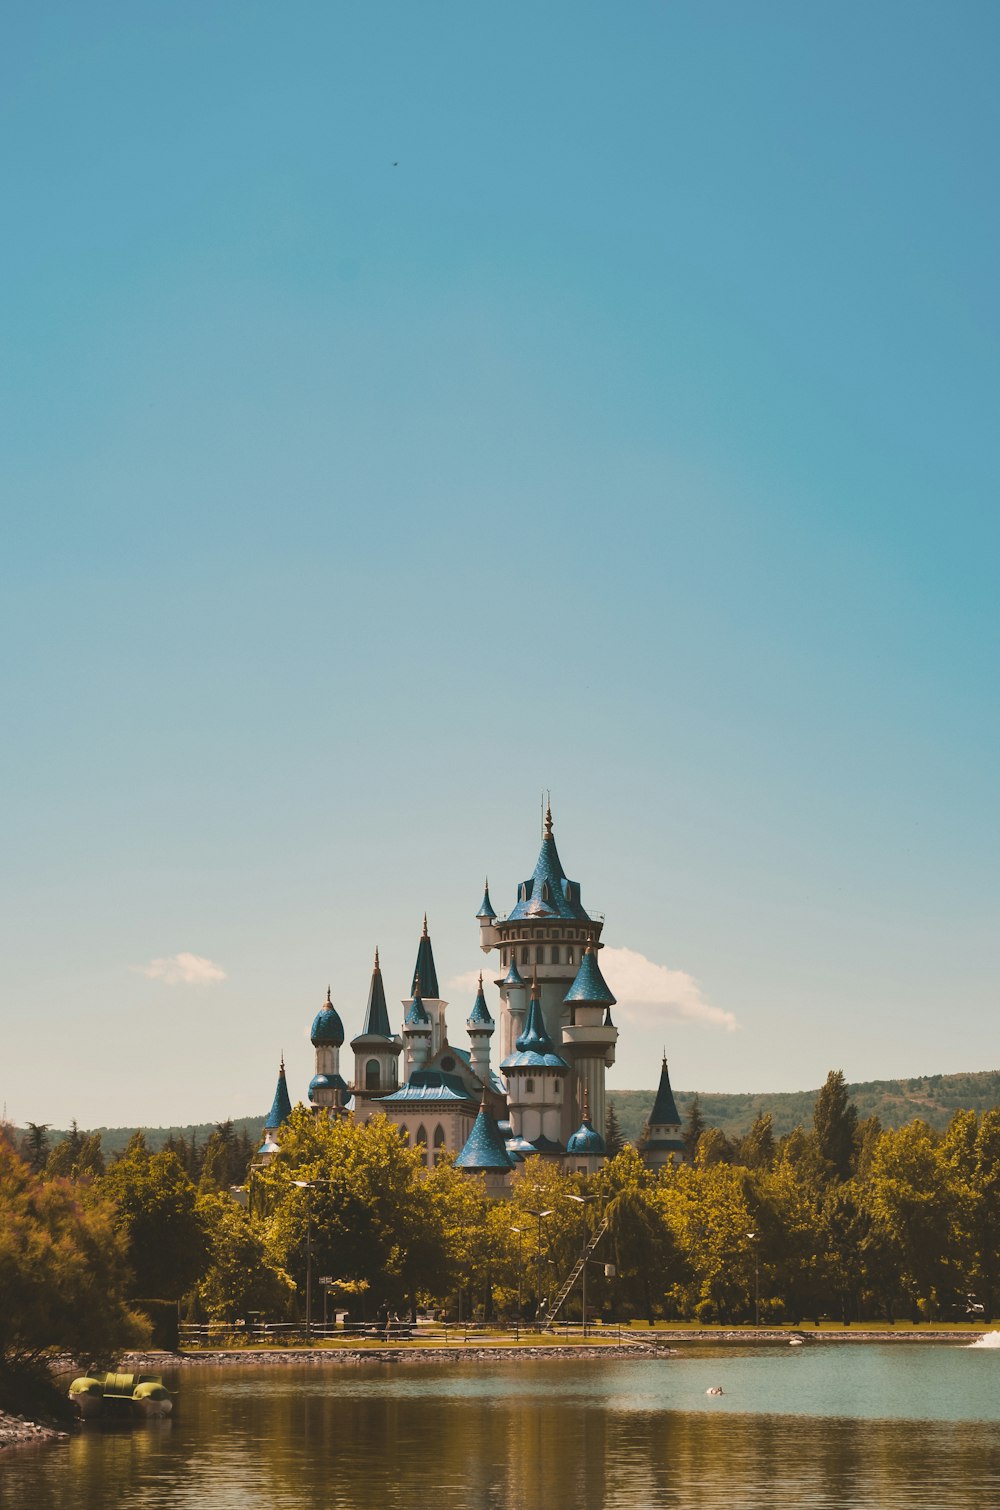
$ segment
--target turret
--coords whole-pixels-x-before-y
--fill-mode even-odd
[[[588,942],[577,974],[564,999],[570,1020],[561,1030],[562,1047],[572,1062],[581,1087],[581,1109],[584,1096],[593,1113],[594,1123],[599,1132],[604,1127],[606,1111],[605,1083],[606,1069],[614,1063],[618,1033],[610,1018],[610,1009],[615,999],[602,975],[593,943]]]
[[[483,900],[476,915],[480,926],[480,946],[486,954],[494,947],[496,935],[494,926],[496,919],[496,913],[491,903],[489,892],[489,882],[487,876],[485,886]]]
[[[455,1161],[455,1167],[466,1171],[483,1175],[488,1193],[495,1197],[501,1197],[509,1193],[510,1173],[516,1161],[507,1152],[503,1135],[494,1119],[487,1109],[486,1101],[487,1093],[484,1087],[483,1099],[478,1115],[466,1141]]]
[[[405,1076],[408,1081],[413,1071],[422,1069],[431,1056],[432,1024],[421,997],[421,982],[418,974],[413,981],[413,992],[404,1021],[403,1034],[405,1049]]]
[[[605,1161],[606,1147],[604,1138],[595,1128],[591,1120],[586,1085],[582,1091],[583,1116],[581,1125],[570,1137],[567,1142],[567,1154],[565,1165],[567,1172],[588,1175],[594,1173]]]
[[[345,1037],[342,1021],[331,1000],[331,992],[328,986],[327,997],[313,1021],[310,1036],[316,1055],[316,1072],[309,1084],[308,1099],[316,1111],[325,1111],[334,1116],[344,1111],[350,1096],[349,1089],[339,1072],[339,1053]]]
[[[470,1056],[472,1069],[485,1086],[489,1083],[490,1067],[490,1040],[495,1030],[495,1024],[489,1012],[485,997],[482,972],[480,973],[478,994],[467,1022],[467,1028],[470,1038],[471,1052]]]
[[[402,1050],[402,1038],[393,1034],[390,1024],[378,952],[376,948],[366,1012],[362,1032],[350,1042],[355,1055],[354,1085],[357,1091],[377,1094],[394,1090],[399,1086],[398,1067],[399,1055]]]
[[[537,977],[533,977],[527,1021],[516,1041],[514,1053],[503,1060],[501,1066],[508,1088],[508,1099],[515,1144],[523,1153],[525,1144],[530,1144],[534,1152],[562,1152],[560,1129],[564,1099],[563,1090],[568,1068],[566,1061],[555,1050],[547,1030],[542,1012]]]
[[[512,950],[510,966],[500,985],[503,1008],[501,1019],[501,1040],[500,1047],[501,1057],[506,1057],[513,1052],[516,1039],[522,1031],[527,1007],[527,983],[519,972],[515,956],[516,951]]]
[[[665,1051],[662,1060],[660,1080],[654,1104],[647,1123],[647,1130],[639,1145],[640,1157],[647,1166],[654,1169],[660,1168],[669,1163],[680,1163],[684,1157],[684,1144],[680,1118],[671,1086]]]
[[[402,1004],[408,1009],[416,992],[418,980],[422,989],[422,1003],[431,1027],[430,1055],[434,1055],[447,1040],[447,1031],[445,1017],[447,1002],[440,998],[438,980],[429,931],[427,917],[425,912],[411,989],[411,998]]]
[[[291,1104],[287,1084],[284,1060],[282,1056],[272,1105],[264,1124],[263,1140],[257,1154],[257,1162],[265,1164],[279,1151],[278,1130],[291,1114]]]

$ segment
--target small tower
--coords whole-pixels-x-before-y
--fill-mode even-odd
[[[350,1092],[339,1071],[339,1053],[345,1037],[342,1021],[332,1002],[329,986],[326,1000],[314,1019],[311,1029],[310,1038],[316,1052],[316,1072],[309,1084],[308,1095],[310,1103],[317,1112],[324,1111],[331,1115],[337,1115],[343,1112],[350,1097]]]
[[[476,915],[480,925],[481,933],[481,947],[485,953],[489,953],[495,945],[490,941],[483,941],[484,937],[483,931],[491,929],[496,919],[496,912],[492,906],[489,894],[489,884],[487,876],[485,884],[484,896],[479,910]]]
[[[366,1012],[362,1032],[350,1042],[355,1055],[354,1089],[358,1092],[372,1094],[391,1092],[398,1087],[398,1064],[403,1045],[400,1037],[393,1034],[390,1024],[377,946],[376,949]]]
[[[490,1040],[495,1030],[495,1024],[489,1012],[484,993],[482,972],[480,973],[478,994],[467,1022],[471,1048],[471,1067],[485,1087],[488,1083],[490,1074]]]
[[[262,1144],[258,1150],[255,1162],[266,1165],[279,1150],[277,1135],[279,1129],[289,1116],[292,1108],[288,1091],[284,1060],[282,1056],[272,1105],[264,1124],[264,1132]]]
[[[516,951],[512,950],[510,966],[500,984],[504,1008],[501,1017],[501,1057],[505,1058],[513,1052],[516,1040],[522,1031],[527,1007],[527,983],[519,972],[515,956]]]
[[[484,1088],[483,1100],[478,1115],[466,1141],[455,1161],[455,1167],[470,1173],[483,1175],[487,1193],[495,1198],[502,1198],[509,1195],[510,1175],[515,1162],[507,1152],[503,1135],[486,1106],[486,1092]]]
[[[405,1076],[408,1081],[414,1071],[422,1069],[431,1055],[432,1036],[433,1032],[431,1020],[424,1006],[421,994],[421,981],[418,973],[413,982],[413,995],[403,1024],[403,1036],[405,1048]]]
[[[616,1000],[604,980],[593,944],[588,941],[576,976],[564,999],[571,1020],[562,1028],[561,1038],[564,1051],[573,1064],[598,1131],[605,1126],[606,1105],[605,1084],[606,1069],[614,1063],[618,1032],[611,1021],[610,1009]]]
[[[670,1082],[667,1059],[664,1051],[658,1088],[652,1111],[647,1124],[648,1130],[639,1143],[639,1153],[642,1160],[649,1168],[658,1169],[669,1163],[681,1163],[685,1152],[680,1119]]]
[[[591,1123],[586,1085],[585,1083],[582,1092],[583,1116],[581,1126],[568,1138],[565,1168],[567,1173],[590,1175],[596,1172],[605,1162],[606,1148],[604,1138]]]
[[[418,991],[419,982],[423,1010],[431,1027],[431,1038],[428,1057],[433,1057],[447,1040],[445,1013],[448,1003],[440,998],[438,980],[429,931],[427,917],[425,912],[411,989],[411,998],[402,1004],[409,1009]]]
[[[563,1153],[560,1137],[565,1082],[568,1069],[566,1061],[556,1053],[543,1018],[537,977],[533,977],[527,1023],[515,1043],[515,1053],[506,1057],[501,1063],[508,1089],[508,1101],[516,1151],[526,1156],[531,1153]]]

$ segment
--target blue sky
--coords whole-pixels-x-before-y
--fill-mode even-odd
[[[487,870],[501,911],[534,865],[541,789],[550,787],[563,862],[607,920],[608,979],[622,1000],[623,1040],[611,1087],[652,1084],[662,1043],[680,1088],[769,1090],[813,1086],[835,1065],[853,1079],[996,1066],[997,716],[997,9],[990,4],[269,5],[242,3],[20,7],[7,16],[0,108],[6,234],[0,246],[4,508],[0,1094],[14,1120],[167,1123],[252,1113],[267,1105],[282,1048],[298,1095],[311,1072],[306,1028],[330,981],[349,1034],[360,1026],[373,947],[380,944],[390,998],[404,995],[425,907],[457,1037],[481,960],[473,918]],[[225,978],[170,982],[152,960],[207,959]]]

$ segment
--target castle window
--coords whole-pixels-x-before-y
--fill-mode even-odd
[[[570,965],[574,965],[574,951],[572,947],[567,947],[567,954],[566,963]]]
[[[410,1135],[408,1130],[405,1125],[400,1125],[399,1128],[405,1146],[410,1147]]]
[[[427,1136],[425,1127],[421,1124],[417,1130],[415,1141],[417,1145],[421,1150],[421,1164],[426,1168],[428,1161],[426,1148],[427,1144]]]
[[[529,963],[529,949],[523,946],[522,951],[521,963],[525,964]]]
[[[559,961],[560,951],[558,945],[554,945],[551,950],[551,962],[558,965]]]
[[[507,967],[507,950],[504,948],[502,951],[502,958],[501,960],[503,969]]]
[[[544,958],[545,952],[543,947],[540,946],[536,948],[536,963],[544,964]]]
[[[525,1090],[530,1093],[534,1091],[534,1078],[527,1078],[525,1082]]]
[[[365,1074],[365,1085],[367,1090],[376,1090],[380,1089],[380,1067],[377,1060],[372,1059],[367,1062]]]
[[[439,1124],[435,1130],[434,1137],[434,1164],[438,1165],[441,1161],[445,1147],[445,1135],[443,1127]]]
[[[542,900],[546,902],[550,901],[551,897],[551,890],[548,881],[543,881],[542,890]]]

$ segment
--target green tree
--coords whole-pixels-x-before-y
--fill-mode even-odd
[[[768,1169],[773,1165],[776,1154],[776,1147],[773,1131],[773,1119],[771,1113],[760,1112],[756,1118],[748,1133],[738,1144],[734,1152],[734,1162],[750,1169]]]
[[[105,1170],[100,1131],[87,1135],[80,1133],[74,1120],[68,1135],[49,1154],[45,1168],[48,1176],[68,1178],[73,1180],[100,1175]]]
[[[621,1152],[625,1144],[625,1139],[620,1127],[614,1100],[608,1100],[605,1127],[605,1145],[607,1156],[610,1160]]]
[[[884,1131],[874,1152],[865,1198],[872,1219],[894,1253],[902,1286],[910,1300],[914,1315],[937,1316],[942,1299],[950,1296],[959,1277],[949,1263],[949,1241],[955,1224],[957,1189],[929,1126],[917,1119],[901,1129]]]
[[[691,1101],[685,1121],[683,1136],[685,1152],[685,1156],[691,1163],[696,1159],[699,1143],[702,1135],[706,1129],[706,1123],[701,1108],[700,1100],[697,1093]]]
[[[826,1080],[817,1097],[813,1117],[813,1128],[819,1157],[834,1179],[845,1180],[850,1177],[854,1164],[857,1111],[850,1101],[843,1071],[837,1070],[829,1072]]]
[[[198,1213],[208,1238],[208,1267],[198,1285],[198,1297],[203,1312],[209,1319],[231,1322],[246,1318],[249,1312],[262,1312],[272,1317],[285,1315],[296,1288],[290,1277],[270,1262],[264,1228],[229,1196],[213,1192],[199,1197]]]
[[[21,1153],[33,1173],[38,1173],[45,1167],[49,1150],[49,1139],[48,1135],[50,1124],[38,1124],[29,1121],[21,1146]]]
[[[115,1228],[113,1208],[109,1202],[91,1197],[85,1200],[69,1182],[34,1174],[6,1141],[0,1139],[0,1374],[10,1376],[54,1348],[72,1353],[84,1363],[97,1357],[110,1358],[117,1348],[146,1340],[144,1322],[128,1309],[125,1299],[127,1259],[124,1243]]]
[[[125,1239],[132,1276],[130,1294],[140,1298],[177,1300],[202,1276],[209,1258],[206,1231],[197,1211],[195,1187],[174,1153],[165,1150],[152,1155],[141,1132],[135,1133],[121,1158],[114,1162],[95,1184],[102,1195],[110,1197],[116,1205],[116,1226]]]

